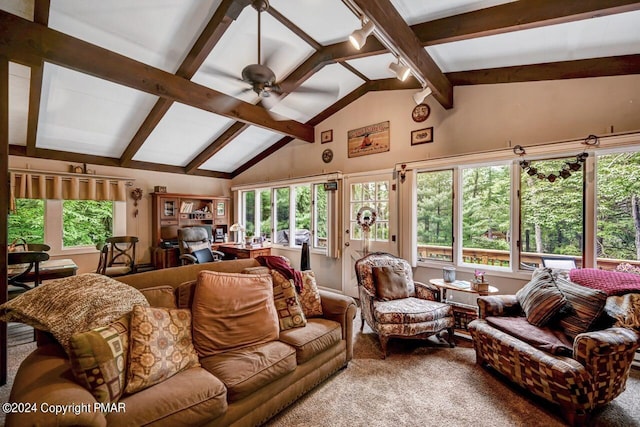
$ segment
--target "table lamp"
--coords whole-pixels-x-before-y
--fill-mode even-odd
[[[236,240],[235,238],[236,243],[241,244],[243,240],[241,235],[242,233],[245,229],[242,225],[238,223],[234,223],[230,228],[230,232],[231,231],[236,233]]]

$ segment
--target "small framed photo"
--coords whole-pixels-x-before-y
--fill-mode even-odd
[[[325,143],[332,142],[333,140],[333,131],[332,129],[330,130],[322,131],[320,136],[321,142],[321,143]]]
[[[434,141],[433,136],[433,127],[426,128],[417,130],[411,132],[411,145],[417,145],[425,143],[430,143]]]

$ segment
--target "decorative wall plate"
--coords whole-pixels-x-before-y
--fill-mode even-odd
[[[412,119],[416,122],[422,122],[424,121],[429,117],[430,113],[430,107],[426,104],[420,104],[415,107],[414,108],[412,112]]]
[[[332,161],[333,157],[333,151],[330,149],[325,149],[322,153],[322,160],[326,163],[328,163]]]

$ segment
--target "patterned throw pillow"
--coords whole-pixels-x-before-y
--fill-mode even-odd
[[[527,318],[528,322],[533,325],[541,327],[548,323],[567,303],[567,299],[558,288],[555,283],[551,273],[544,270],[537,270],[530,281],[516,293],[516,297]]]
[[[568,314],[561,318],[560,323],[566,334],[572,338],[581,333],[588,331],[589,329],[600,316],[605,306],[607,298],[607,294],[602,291],[585,287],[562,278],[557,278],[556,283],[561,292],[564,294],[568,302],[567,307]]]
[[[297,294],[293,281],[288,279],[276,270],[271,270],[271,274],[273,282],[274,303],[278,314],[280,330],[282,331],[298,327],[302,327],[306,325],[306,319],[300,303]]]
[[[125,385],[129,336],[129,313],[109,325],[73,335],[70,341],[70,360],[73,373],[77,381],[91,392],[98,402],[107,403],[118,401],[124,391]]]
[[[407,298],[410,296],[409,290],[407,284],[406,275],[402,265],[397,265],[393,266],[376,266],[372,267],[372,273],[376,290],[376,297],[381,300],[386,301]]]
[[[183,309],[152,308],[147,307],[135,306],[132,311],[130,329],[129,365],[125,392],[129,394],[137,392],[167,379],[179,372],[188,368],[200,366],[197,354],[194,348],[191,335],[191,314],[189,310]]]
[[[300,302],[305,316],[308,318],[315,317],[319,317],[323,315],[321,300],[314,273],[311,269],[306,271],[302,271],[303,285],[302,291],[299,295]]]

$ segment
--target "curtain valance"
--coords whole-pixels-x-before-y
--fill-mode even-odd
[[[73,200],[125,201],[127,194],[126,187],[133,185],[133,179],[129,178],[101,176],[82,174],[70,174],[30,170],[16,170],[9,170],[10,177],[11,205],[16,198]]]

